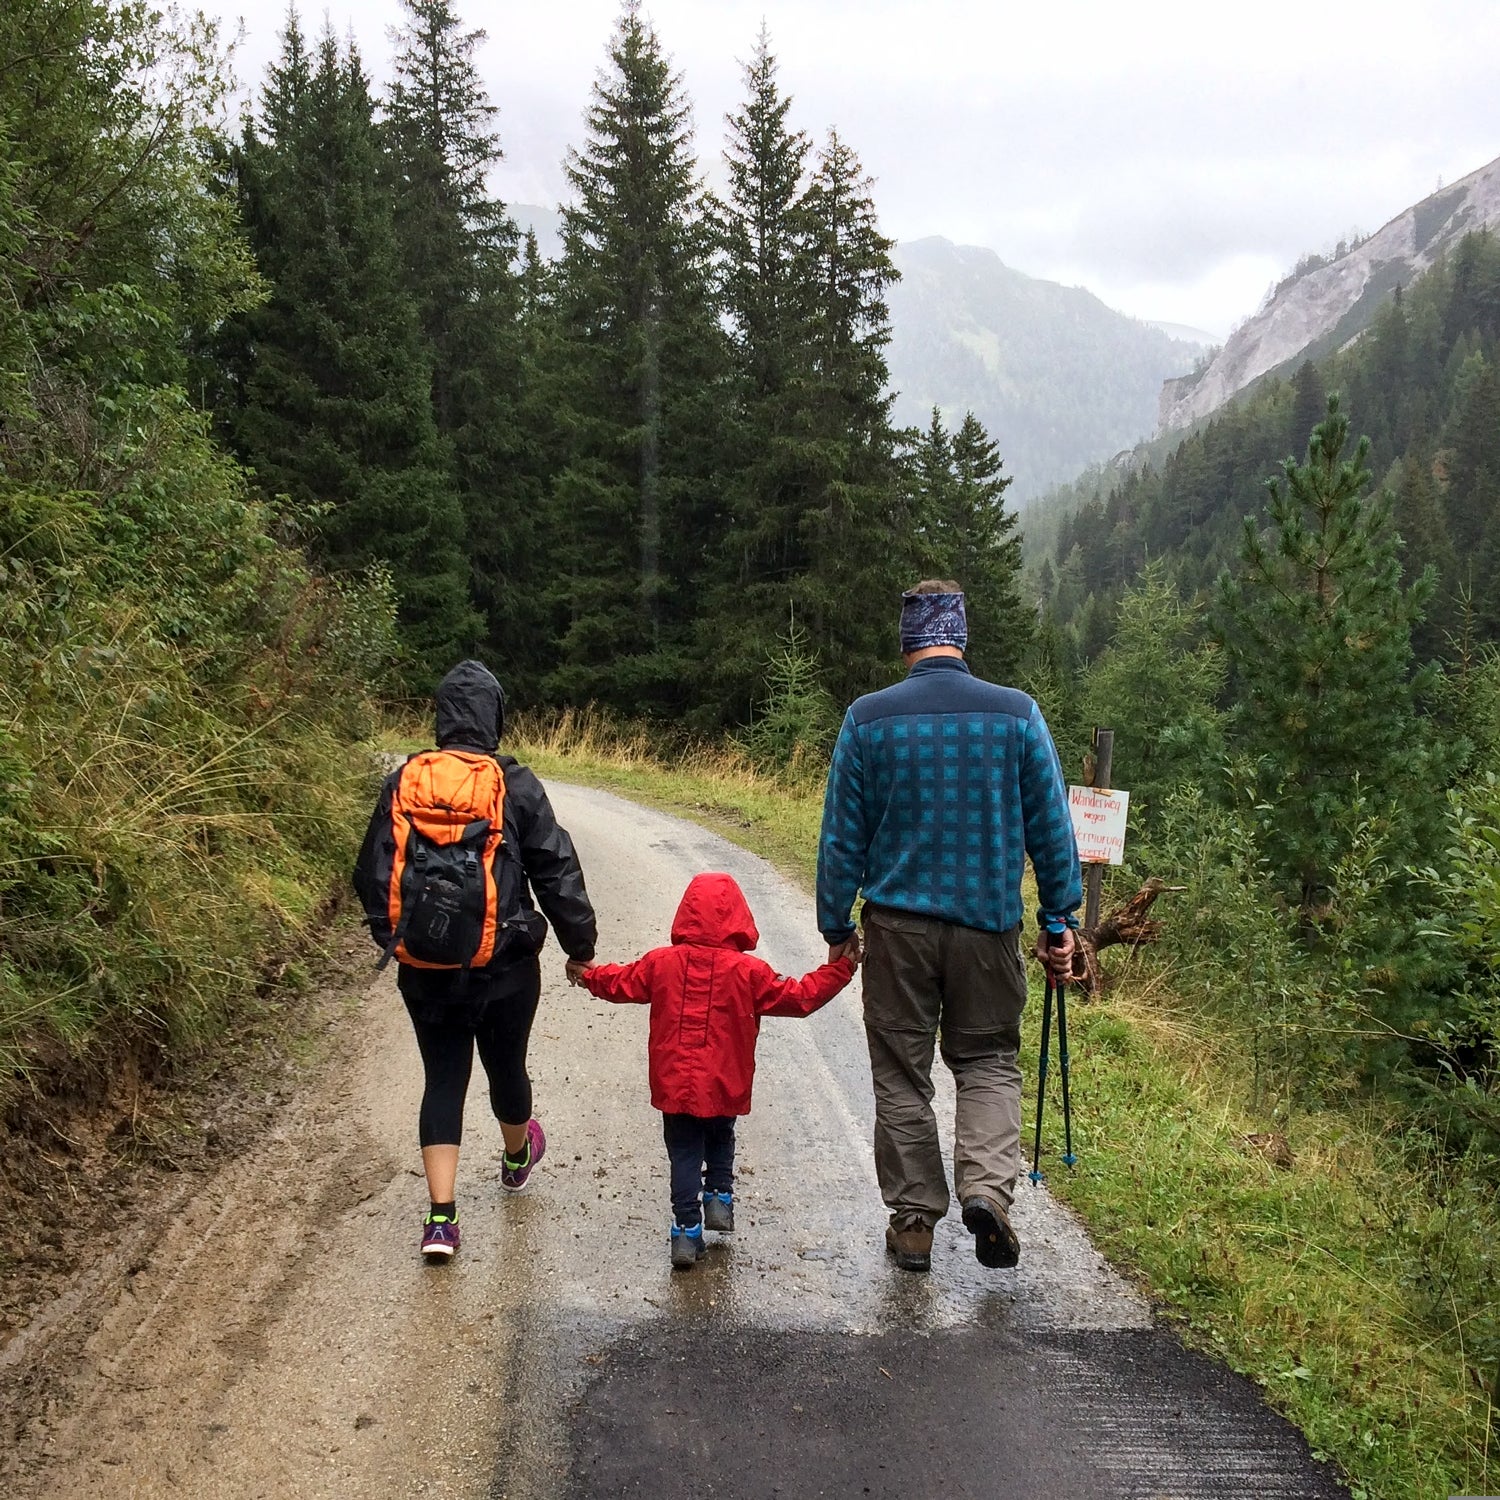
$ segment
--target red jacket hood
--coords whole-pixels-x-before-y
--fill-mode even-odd
[[[673,943],[713,947],[727,947],[745,952],[758,946],[759,934],[742,890],[731,876],[719,872],[695,875],[688,885],[673,921],[671,937]]]

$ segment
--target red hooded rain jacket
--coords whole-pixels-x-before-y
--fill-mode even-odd
[[[671,929],[672,946],[654,949],[633,963],[595,966],[583,972],[582,982],[592,994],[609,1001],[650,1004],[649,1073],[652,1103],[659,1111],[705,1117],[744,1114],[750,1112],[756,1042],[762,1015],[805,1017],[820,1008],[849,983],[855,968],[847,958],[827,963],[800,979],[784,978],[751,952],[760,937],[739,884],[728,874],[695,875],[683,896]]]

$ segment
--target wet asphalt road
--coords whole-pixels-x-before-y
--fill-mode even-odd
[[[609,1006],[565,985],[556,947],[549,950],[530,1063],[550,1149],[527,1194],[509,1198],[498,1188],[499,1135],[477,1086],[471,1091],[458,1193],[465,1245],[452,1266],[426,1268],[415,1253],[423,1194],[414,1135],[421,1072],[390,976],[348,999],[347,1046],[332,1076],[287,1107],[282,1127],[207,1183],[196,1181],[150,1246],[128,1245],[73,1302],[103,1309],[71,1342],[61,1313],[6,1353],[70,1362],[53,1410],[32,1426],[29,1452],[6,1472],[9,1496],[85,1497],[451,1497],[455,1500],[586,1500],[604,1496],[1101,1497],[1323,1497],[1345,1493],[1249,1385],[1177,1346],[1046,1192],[1024,1185],[1015,1217],[1024,1255],[1016,1271],[983,1271],[955,1218],[939,1226],[931,1276],[903,1274],[887,1261],[870,1151],[871,1098],[856,984],[809,1021],[767,1020],[762,1034],[753,1113],[740,1125],[737,1228],[692,1273],[667,1268],[668,1190],[659,1123],[646,1095],[646,1009]],[[661,941],[689,876],[723,868],[741,880],[762,933],[761,953],[786,973],[822,959],[810,899],[760,861],[697,827],[592,790],[556,786],[553,802],[578,844],[601,921],[600,958],[626,959]],[[940,1068],[939,1116],[951,1130],[951,1088]]]

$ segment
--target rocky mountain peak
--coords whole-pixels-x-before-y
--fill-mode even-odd
[[[1163,383],[1159,413],[1161,431],[1185,428],[1204,418],[1263,375],[1302,358],[1316,358],[1351,341],[1368,327],[1382,301],[1398,285],[1407,284],[1431,267],[1463,234],[1500,224],[1500,163],[1498,159],[1403,211],[1374,234],[1329,261],[1314,255],[1283,281],[1263,307],[1233,333],[1220,351],[1194,373]]]

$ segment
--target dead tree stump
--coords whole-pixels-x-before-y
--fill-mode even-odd
[[[1078,947],[1074,957],[1074,983],[1088,996],[1099,994],[1103,981],[1098,955],[1103,948],[1124,944],[1133,948],[1158,941],[1163,925],[1160,919],[1148,916],[1159,895],[1183,891],[1186,887],[1171,887],[1157,877],[1150,877],[1129,900],[1105,913],[1096,927],[1083,927],[1076,935]]]

